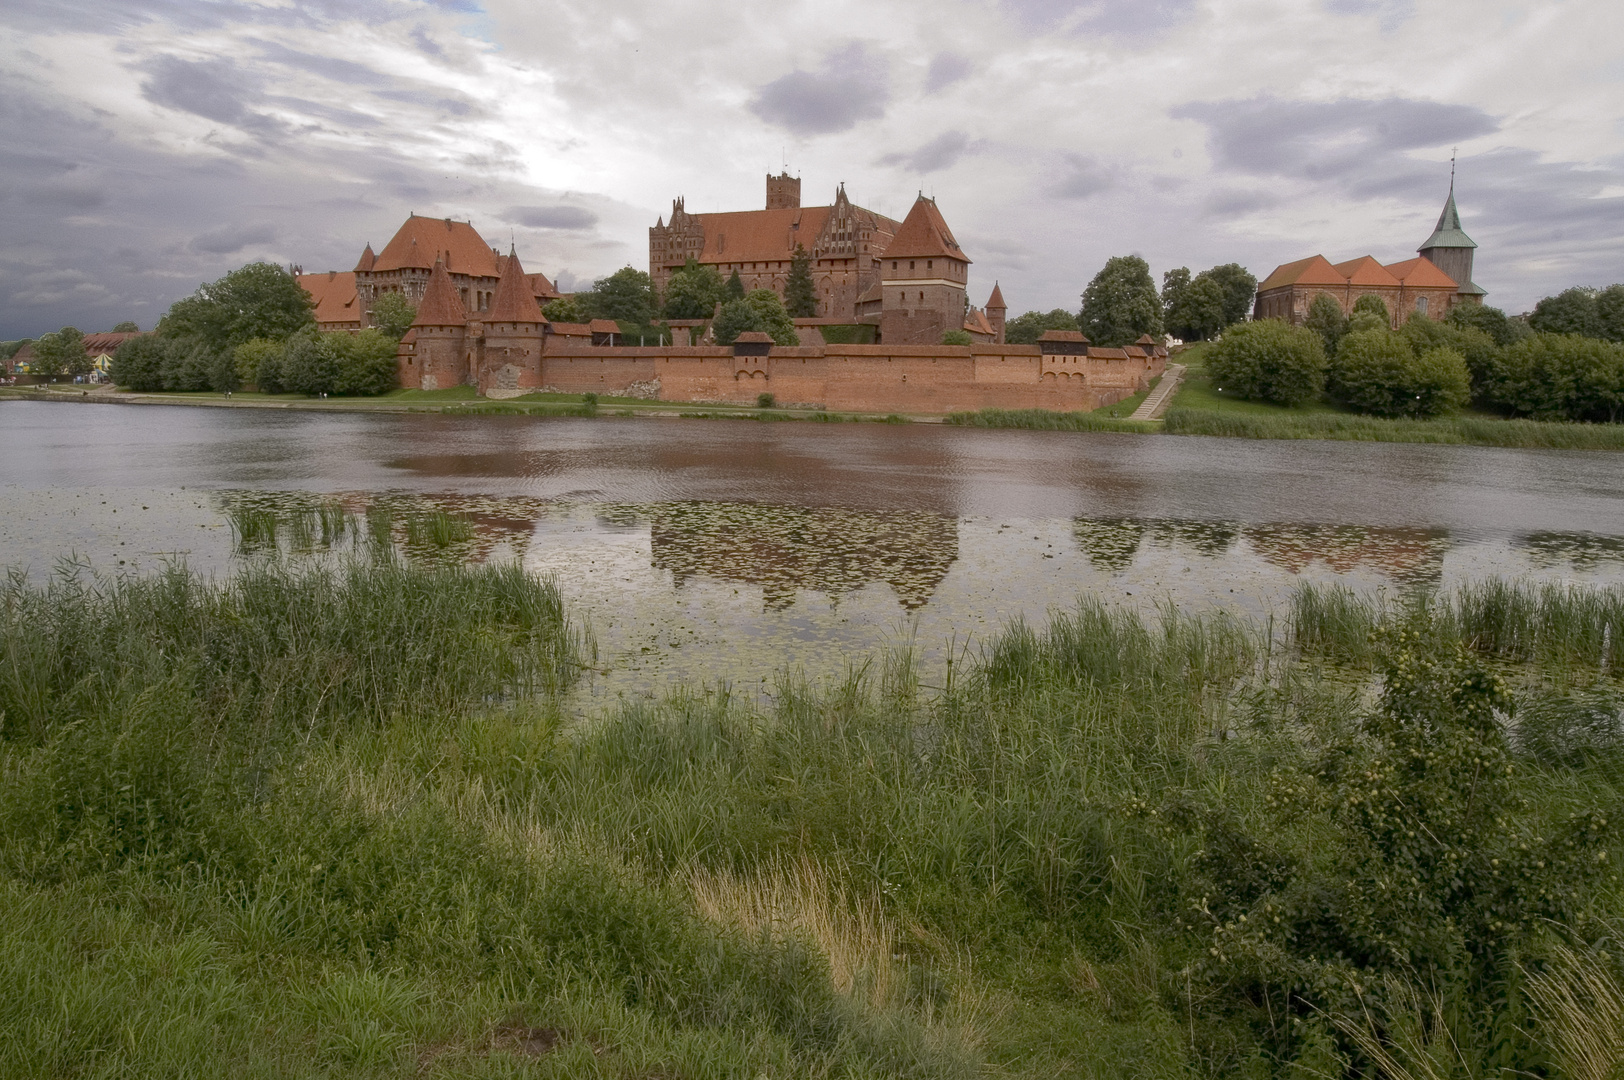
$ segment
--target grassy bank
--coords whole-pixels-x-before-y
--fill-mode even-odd
[[[974,412],[962,412],[950,413],[943,422],[954,426],[1035,430],[1145,432],[1157,431],[1161,425],[1152,421],[1133,421],[1108,415],[1106,410],[1090,412],[1061,412],[1033,409],[1022,410],[985,409]]]
[[[1615,652],[1624,610],[1621,594],[1489,585],[1416,608],[1384,607],[1338,591],[1303,591],[1284,629],[1165,611],[1154,621],[1087,601],[1041,628],[1016,625],[945,672],[920,673],[904,651],[873,659],[833,686],[785,680],[765,706],[697,686],[566,727],[551,704],[588,648],[548,586],[511,569],[413,569],[384,558],[330,571],[292,571],[273,561],[213,586],[177,570],[147,580],[11,580],[0,593],[0,1005],[0,1073],[9,1076],[908,1076],[1291,1077],[1367,1074],[1384,1053],[1414,1076],[1501,1076],[1508,1070],[1587,1080],[1573,1040],[1624,1037],[1596,995],[1616,985],[1618,807],[1624,789]],[[1455,1058],[1445,1071],[1420,1071],[1444,1039]]]

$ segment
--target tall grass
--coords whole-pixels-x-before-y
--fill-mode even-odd
[[[1624,425],[1583,424],[1494,419],[1478,417],[1449,417],[1429,420],[1387,419],[1349,414],[1315,413],[1260,415],[1188,408],[1173,408],[1166,414],[1164,431],[1169,434],[1214,436],[1259,439],[1316,439],[1485,445],[1498,447],[1603,450],[1624,450]]]

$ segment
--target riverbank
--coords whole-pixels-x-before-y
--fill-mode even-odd
[[[927,671],[906,646],[853,660],[849,676],[814,686],[786,670],[760,705],[696,680],[654,701],[611,703],[587,724],[562,719],[555,698],[593,653],[554,588],[508,567],[411,569],[387,554],[328,571],[264,562],[222,581],[171,569],[155,577],[0,584],[0,650],[17,660],[0,680],[0,977],[12,990],[0,1021],[0,1074],[61,1075],[784,1077],[1057,1077],[1166,1080],[1333,1075],[1372,1046],[1407,1054],[1398,1031],[1422,1001],[1461,1056],[1578,1080],[1553,1051],[1611,1014],[1540,1012],[1541,994],[1611,976],[1607,953],[1588,951],[1624,913],[1616,867],[1624,770],[1610,651],[1624,628],[1624,593],[1490,583],[1410,609],[1304,588],[1280,625],[1167,610],[1154,620],[1088,598],[1040,626],[1006,625],[979,652]],[[1491,706],[1519,717],[1510,737],[1498,732]]]

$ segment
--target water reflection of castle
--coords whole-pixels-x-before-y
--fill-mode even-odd
[[[1432,585],[1441,581],[1444,557],[1452,543],[1446,530],[1282,523],[1257,525],[1160,519],[1078,519],[1074,520],[1074,533],[1080,548],[1096,569],[1115,571],[1130,567],[1144,542],[1168,549],[1182,549],[1207,558],[1228,554],[1240,539],[1263,560],[1297,575],[1318,563],[1334,573],[1348,573],[1362,567],[1378,571],[1405,585]]]
[[[653,565],[672,571],[677,585],[696,575],[761,586],[767,608],[788,608],[802,589],[838,596],[874,582],[888,583],[905,609],[913,610],[926,604],[958,556],[957,522],[954,518],[918,511],[873,512],[832,508],[810,508],[744,503],[680,502],[636,508],[649,519]]]

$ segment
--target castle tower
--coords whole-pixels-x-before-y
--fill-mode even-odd
[[[1418,250],[1419,254],[1458,283],[1456,302],[1468,302],[1481,303],[1486,292],[1473,283],[1472,278],[1475,249],[1477,245],[1463,231],[1453,192],[1453,164],[1449,192],[1443,210],[1433,233]]]
[[[768,174],[766,178],[766,210],[785,209],[799,209],[801,205],[801,180],[797,177],[791,177],[786,171],[776,176]]]
[[[502,262],[501,274],[488,308],[483,314],[483,346],[475,378],[481,393],[491,397],[541,386],[542,327],[547,323],[535,298],[533,287],[525,274],[515,249],[510,247],[510,253]]]
[[[445,389],[468,382],[470,374],[467,313],[443,260],[436,260],[431,269],[414,321],[397,354],[401,385],[408,388]]]
[[[921,193],[881,259],[881,287],[880,340],[887,345],[939,345],[945,332],[963,328],[967,302],[966,288],[969,260],[958,245],[933,199],[926,198]]]
[[[995,280],[995,286],[985,306],[985,311],[988,321],[995,333],[994,344],[1005,344],[1005,326],[1007,307],[998,283]]]

